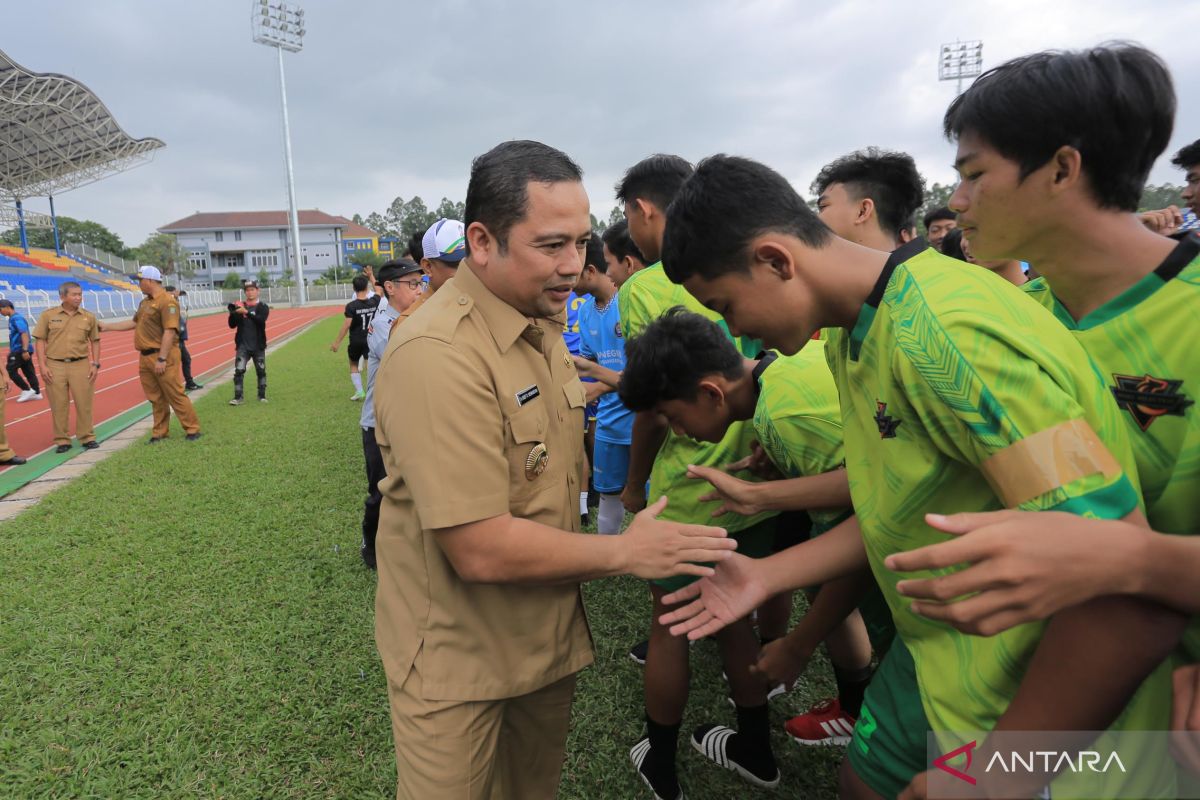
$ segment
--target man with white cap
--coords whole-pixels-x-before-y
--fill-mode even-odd
[[[191,402],[184,392],[180,366],[180,350],[178,345],[179,313],[177,301],[162,285],[162,274],[156,266],[144,265],[138,271],[139,287],[145,296],[132,319],[119,322],[103,322],[99,324],[101,331],[135,330],[134,347],[140,352],[139,377],[147,399],[152,405],[154,422],[150,444],[155,444],[166,438],[169,432],[170,411],[174,410],[190,442],[201,437],[199,422]]]
[[[428,279],[428,291],[420,296],[414,303],[401,313],[400,320],[406,319],[444,284],[456,274],[459,264],[466,255],[465,229],[461,221],[445,218],[441,218],[429,227],[422,238],[422,254],[420,265]]]

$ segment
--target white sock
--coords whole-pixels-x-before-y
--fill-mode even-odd
[[[580,494],[580,515],[583,516],[588,514],[588,492],[583,490]]]
[[[358,371],[350,374],[351,381],[357,393],[362,393],[363,389],[361,375]]]
[[[601,534],[612,535],[620,533],[624,515],[624,508],[619,495],[615,494],[601,494],[600,498],[597,525],[597,532]]]

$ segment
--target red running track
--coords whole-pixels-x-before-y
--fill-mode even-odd
[[[133,330],[101,334],[101,370],[97,379],[93,410],[94,424],[99,424],[145,402],[138,374],[138,354],[133,347]],[[5,412],[8,443],[18,455],[30,458],[53,445],[52,421],[47,399],[18,404],[14,401],[21,391],[9,380],[9,391],[6,397]],[[226,313],[190,318],[188,346],[192,359],[192,373],[198,379],[206,373],[232,364],[235,355],[233,341],[234,331],[228,327]],[[272,342],[314,321],[341,311],[340,305],[303,308],[272,308],[267,325],[268,343]],[[70,431],[74,435],[74,413],[72,409]],[[45,396],[44,378],[39,374],[43,390]]]

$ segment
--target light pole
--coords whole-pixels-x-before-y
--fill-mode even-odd
[[[938,81],[957,80],[956,94],[961,94],[963,78],[977,78],[982,72],[982,41],[977,40],[962,42],[958,41],[941,45],[938,66]]]
[[[298,218],[295,196],[294,178],[283,58],[282,51],[299,52],[302,48],[302,40],[305,32],[304,21],[304,11],[296,5],[276,0],[252,0],[251,9],[253,41],[276,48],[278,60],[289,207],[291,246],[293,261],[293,272],[297,285],[300,305],[308,302],[303,270]]]

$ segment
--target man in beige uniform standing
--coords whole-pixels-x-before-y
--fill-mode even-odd
[[[73,400],[75,407],[75,433],[83,449],[94,449],[98,447],[94,431],[92,410],[96,378],[100,368],[100,341],[98,324],[94,315],[81,307],[83,293],[79,282],[67,281],[59,286],[61,305],[48,309],[41,314],[33,331],[39,370],[45,382],[52,415],[54,440],[57,454],[70,451],[69,406]]]
[[[153,426],[149,444],[156,444],[168,437],[170,413],[173,409],[190,442],[201,438],[199,422],[191,402],[184,392],[180,366],[180,352],[177,339],[179,328],[179,309],[175,298],[163,288],[161,272],[155,266],[143,265],[138,271],[139,287],[145,296],[131,320],[99,323],[100,332],[134,330],[134,347],[139,353],[139,378],[147,400],[152,404]]]
[[[377,545],[376,639],[387,674],[401,800],[550,800],[559,782],[576,673],[594,659],[578,582],[627,572],[643,577],[708,573],[696,563],[722,560],[735,545],[718,529],[656,520],[665,500],[643,511],[621,538],[579,534],[578,498],[582,476],[584,391],[562,338],[566,301],[582,269],[582,251],[591,235],[588,200],[578,167],[564,154],[538,142],[518,141],[501,144],[473,162],[465,212],[468,253],[452,279],[391,338],[376,380],[376,435],[387,469]]]

